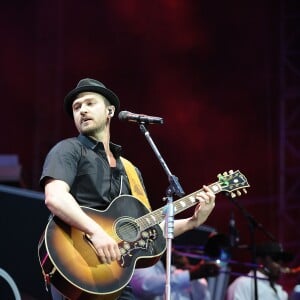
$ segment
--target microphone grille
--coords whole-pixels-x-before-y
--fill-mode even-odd
[[[127,111],[120,111],[118,115],[119,120],[126,120],[126,118],[129,112]]]

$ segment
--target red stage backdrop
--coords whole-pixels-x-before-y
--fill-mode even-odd
[[[251,186],[247,194],[239,198],[240,203],[277,238],[278,232],[278,204],[279,160],[278,103],[279,3],[272,1],[174,1],[170,0],[144,1],[78,1],[42,0],[37,1],[9,1],[1,4],[1,69],[1,121],[2,135],[0,151],[4,154],[15,153],[19,156],[22,167],[23,188],[41,191],[38,183],[43,161],[48,150],[59,140],[77,134],[70,118],[63,113],[62,105],[64,96],[81,78],[91,77],[99,80],[117,93],[121,102],[121,110],[164,117],[164,125],[152,125],[147,128],[172,173],[178,177],[184,191],[188,194],[217,179],[217,174],[231,170],[239,170],[245,174]],[[121,122],[116,116],[112,126],[112,140],[124,146],[124,155],[133,160],[143,173],[145,183],[153,208],[164,206],[162,199],[169,184],[168,179],[137,124]],[[224,195],[217,196],[216,208],[207,223],[221,232],[227,233],[230,214],[234,212],[242,244],[249,244],[249,226],[241,213]],[[299,232],[295,233],[294,225],[287,224],[285,242],[299,240]],[[255,237],[261,241],[265,236],[258,230]],[[294,252],[299,246],[299,242],[291,247]]]

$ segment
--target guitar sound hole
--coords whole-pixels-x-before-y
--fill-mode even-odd
[[[134,242],[135,241],[139,238],[140,234],[139,235],[140,231],[139,228],[135,221],[130,219],[131,218],[123,218],[119,220],[118,220],[116,224],[116,232],[117,234],[122,240],[130,242]]]

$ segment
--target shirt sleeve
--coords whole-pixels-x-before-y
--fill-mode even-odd
[[[69,186],[71,186],[77,173],[77,165],[81,155],[81,151],[79,146],[76,142],[71,139],[67,139],[62,141],[57,144],[51,149],[46,157],[43,168],[41,177],[40,182],[41,187],[44,187],[45,181],[48,178],[53,178],[59,180],[65,181]]]

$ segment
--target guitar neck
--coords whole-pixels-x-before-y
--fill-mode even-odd
[[[137,219],[136,221],[139,225],[141,230],[144,230],[152,226],[156,225],[160,223],[164,220],[165,216],[165,207],[162,207],[143,216]],[[174,215],[178,214],[195,205],[199,202],[196,198],[196,195],[200,192],[204,190],[202,189],[199,190],[181,198],[173,202],[174,214]],[[214,192],[212,193],[216,194],[222,191],[222,188],[218,181],[208,186]]]

